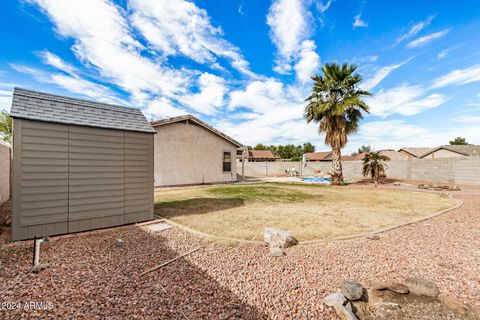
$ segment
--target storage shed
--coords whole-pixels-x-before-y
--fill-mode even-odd
[[[12,209],[12,240],[17,240],[76,232],[120,225],[153,219],[153,135],[155,131],[140,110],[70,98],[22,89],[15,88],[11,111],[13,122]]]

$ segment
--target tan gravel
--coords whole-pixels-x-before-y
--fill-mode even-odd
[[[375,280],[402,280],[408,276],[423,277],[434,281],[442,291],[473,307],[480,308],[480,189],[468,189],[453,195],[464,201],[464,206],[429,220],[390,231],[380,235],[380,240],[357,239],[297,246],[286,250],[286,256],[282,258],[271,257],[266,247],[253,244],[218,244],[207,242],[176,228],[155,235],[149,234],[138,227],[113,229],[106,232],[86,234],[68,238],[57,238],[43,248],[42,260],[50,266],[38,274],[26,274],[31,262],[32,242],[0,245],[0,302],[51,301],[54,309],[41,311],[23,310],[0,310],[0,319],[16,319],[20,317],[73,317],[81,319],[107,318],[204,319],[240,318],[245,319],[334,319],[332,311],[322,304],[323,297],[336,289],[341,281],[345,279],[359,282],[367,286]],[[205,248],[143,277],[138,276],[142,271],[201,245]],[[115,247],[116,238],[121,238],[126,242],[123,248]]]

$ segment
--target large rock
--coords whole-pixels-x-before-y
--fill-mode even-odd
[[[428,280],[420,278],[415,278],[411,277],[413,278],[408,278],[405,280],[405,284],[408,288],[410,292],[411,293],[425,296],[435,298],[438,296],[439,292],[438,287],[432,282]]]
[[[297,244],[299,242],[287,232],[277,228],[265,228],[264,233],[264,241],[270,245],[270,247],[287,248]]]
[[[343,281],[341,284],[341,293],[348,299],[353,301],[358,300],[362,298],[364,294],[364,289],[362,285],[360,283],[347,281]]]
[[[440,293],[438,296],[438,300],[441,302],[451,310],[460,314],[466,316],[470,314],[470,310],[464,305],[459,301],[453,297],[444,293]]]
[[[284,254],[283,250],[281,248],[277,247],[270,247],[270,252],[272,256],[277,257],[282,257]]]
[[[357,318],[353,312],[352,307],[350,303],[341,293],[337,292],[329,295],[324,298],[324,302],[325,304],[334,308],[337,314],[340,318],[340,319],[349,320],[357,320]]]
[[[389,290],[397,293],[404,294],[408,294],[409,290],[407,286],[401,283],[397,282],[390,281],[386,281],[384,282],[376,282],[372,284],[372,288],[374,289],[381,290]]]

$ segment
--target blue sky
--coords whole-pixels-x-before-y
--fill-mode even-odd
[[[327,62],[348,62],[357,64],[359,73],[364,77],[363,88],[370,90],[374,95],[366,100],[372,112],[362,121],[358,135],[352,136],[344,152],[351,152],[364,143],[378,149],[411,146],[432,147],[440,145],[457,136],[463,136],[471,143],[480,144],[480,1],[464,0],[461,5],[446,1],[416,1],[276,0],[182,1],[124,0],[116,2],[105,0],[45,0],[11,1],[4,2],[0,14],[0,108],[9,110],[13,86],[140,108],[150,120],[191,113],[214,125],[245,144],[268,143],[277,144],[311,142],[320,150],[327,149],[314,124],[308,126],[301,116],[311,85],[310,76],[320,72],[321,65]]]

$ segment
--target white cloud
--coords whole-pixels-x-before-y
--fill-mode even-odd
[[[480,65],[475,65],[465,69],[457,69],[445,75],[434,80],[432,88],[437,88],[444,87],[450,85],[460,85],[467,84],[473,82],[480,81]]]
[[[451,50],[453,50],[453,48],[447,48],[449,49],[445,49],[439,52],[437,56],[439,58],[437,59],[442,59],[446,57]]]
[[[13,91],[11,90],[6,90],[0,89],[0,111],[5,110],[9,110],[11,106],[12,100],[12,95]]]
[[[480,123],[480,115],[462,115],[452,119],[457,122],[468,123]]]
[[[16,65],[14,64],[10,66],[18,72],[19,72],[31,75],[39,81],[42,82],[54,84],[71,92],[99,101],[107,103],[126,105],[125,101],[116,97],[114,93],[107,87],[97,83],[89,81],[80,77],[74,73],[71,75],[67,75],[59,73],[48,73],[38,69],[22,65]],[[59,64],[64,62],[62,60],[58,60]]]
[[[400,114],[406,116],[416,115],[426,109],[429,109],[437,107],[444,103],[446,99],[444,95],[436,93],[428,94],[425,88],[405,84],[385,90],[381,90],[373,96],[365,99],[370,108],[371,114],[382,117],[385,117],[394,114]]]
[[[346,150],[353,151],[363,144],[370,145],[376,150],[385,149],[393,149],[397,150],[403,147],[436,147],[440,145],[447,144],[453,137],[460,136],[466,137],[467,141],[474,143],[480,143],[480,136],[477,134],[478,130],[475,125],[456,128],[446,128],[443,130],[434,130],[415,124],[406,122],[402,120],[381,120],[377,121],[373,121],[361,124],[359,132],[356,136],[351,137],[350,142]]]
[[[320,12],[324,13],[329,9],[331,5],[334,1],[335,0],[327,0],[325,4],[320,0],[318,1],[317,2],[317,7]]]
[[[393,71],[398,68],[409,62],[412,58],[410,58],[398,64],[391,65],[380,68],[372,77],[368,79],[361,85],[362,89],[366,90],[370,90],[376,86]]]
[[[52,66],[67,73],[72,74],[76,73],[77,72],[76,68],[62,60],[61,58],[47,50],[45,50],[40,53],[40,55],[42,58],[44,63]]]
[[[248,68],[248,63],[242,56],[239,49],[222,38],[223,33],[221,28],[212,26],[207,11],[196,6],[193,2],[170,0],[157,1],[139,0],[132,0],[128,2],[132,13],[130,18],[133,24],[161,55],[165,57],[169,56],[182,55],[202,64],[209,64],[216,63],[216,57],[223,57],[231,60],[232,67],[249,76],[256,76]]]
[[[416,39],[408,43],[407,46],[409,48],[414,48],[423,45],[432,41],[440,38],[446,35],[451,30],[447,29],[446,29],[441,31],[433,33],[430,34]]]
[[[152,100],[142,103],[148,106],[142,110],[146,114],[147,119],[152,120],[160,120],[160,119],[173,117],[188,114],[185,110],[175,107],[172,104],[167,98],[163,97]]]
[[[199,91],[198,93],[183,95],[178,101],[203,114],[209,115],[213,115],[217,113],[218,109],[224,105],[224,95],[226,94],[227,88],[224,79],[209,73],[203,73],[198,80],[198,85]]]
[[[368,27],[368,23],[367,23],[361,19],[361,14],[357,14],[354,18],[353,26],[354,30],[355,28],[364,27]]]
[[[435,17],[435,15],[430,15],[427,19],[416,24],[412,26],[408,32],[402,35],[398,38],[397,39],[393,46],[395,46],[399,44],[399,43],[412,37],[419,33],[422,30],[430,24]]]
[[[315,51],[316,47],[314,42],[310,40],[304,40],[301,45],[301,49],[299,55],[299,59],[294,68],[297,77],[300,83],[305,83],[309,81],[314,74],[318,71],[320,64],[320,57]]]
[[[247,109],[251,112],[242,112],[242,122],[233,123],[225,119],[217,120],[215,124],[221,129],[235,136],[244,143],[248,144],[252,144],[260,142],[267,143],[296,143],[308,141],[316,142],[323,145],[323,138],[318,133],[314,124],[307,125],[306,121],[303,118],[303,111],[306,104],[304,100],[306,93],[297,87],[291,87],[287,86],[275,79],[268,79],[264,81],[252,81],[243,89],[230,92],[229,110],[234,111],[240,109]]]
[[[300,0],[277,0],[272,3],[267,16],[267,23],[271,29],[271,38],[278,51],[278,57],[274,70],[280,73],[289,73],[292,69],[292,65],[296,60],[302,47],[301,43],[310,36],[311,32],[309,25],[310,15],[305,6],[306,3]]]
[[[191,75],[185,70],[176,70],[169,68],[142,56],[141,52],[145,49],[141,44],[132,37],[132,33],[124,16],[122,9],[106,0],[86,0],[82,1],[68,0],[61,1],[49,0],[29,0],[33,3],[37,4],[50,18],[54,24],[59,35],[74,40],[73,50],[77,58],[88,66],[94,66],[101,76],[121,87],[135,96],[146,90],[170,97],[178,93],[185,92]]]

